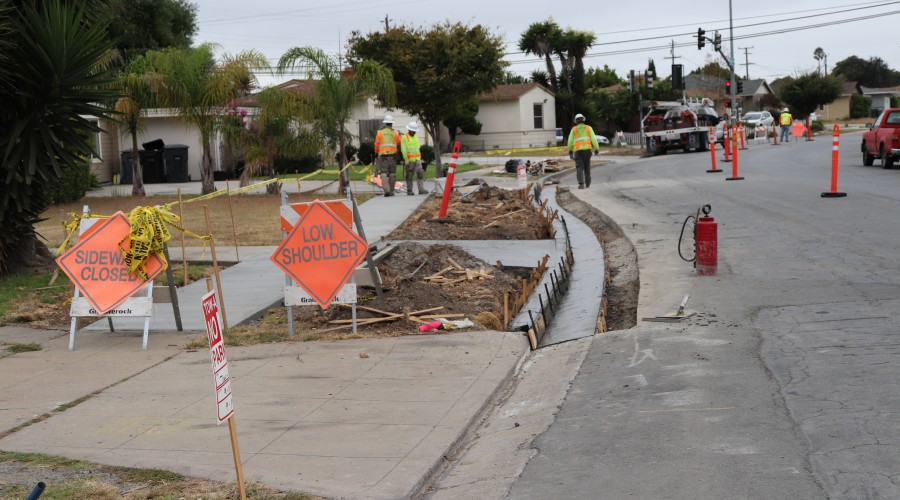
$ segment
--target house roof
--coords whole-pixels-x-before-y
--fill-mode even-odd
[[[856,81],[848,81],[844,83],[843,88],[841,94],[843,95],[856,94],[860,93],[859,87],[859,83]]]
[[[756,95],[760,91],[760,87],[763,87],[767,93],[773,93],[767,82],[763,79],[751,79],[749,80],[743,80],[742,83],[744,91],[739,95],[745,96],[750,95],[748,96]]]
[[[874,88],[870,87],[860,86],[861,93],[864,95],[900,95],[900,86],[889,87],[881,88]]]
[[[310,95],[314,92],[315,82],[314,80],[306,79],[292,79],[275,86],[275,88],[288,92],[293,92]],[[257,93],[252,95],[239,98],[234,101],[237,107],[258,107]]]
[[[538,83],[527,83],[523,84],[504,84],[496,86],[491,92],[483,93],[478,96],[479,101],[496,101],[517,100],[530,91],[536,88],[540,88],[546,92],[552,94],[552,92]]]

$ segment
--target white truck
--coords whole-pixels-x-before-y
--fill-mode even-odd
[[[642,131],[648,153],[652,155],[664,154],[671,149],[679,149],[685,152],[695,151],[707,151],[709,146],[709,135],[710,127],[714,127],[719,121],[718,115],[709,99],[705,98],[700,100],[686,99],[678,101],[656,102],[651,103],[650,110],[642,122]]]

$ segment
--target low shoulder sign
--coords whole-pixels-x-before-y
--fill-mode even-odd
[[[331,210],[323,203],[316,199],[269,259],[281,269],[323,309],[327,308],[357,267],[364,259],[368,250],[368,244]]]

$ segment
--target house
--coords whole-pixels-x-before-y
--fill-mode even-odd
[[[766,106],[767,96],[774,96],[774,93],[768,83],[762,79],[757,79],[753,80],[741,80],[742,92],[737,95],[742,104],[743,112],[758,111],[765,110]]]
[[[900,86],[884,88],[873,88],[862,86],[858,86],[862,94],[871,98],[872,100],[871,117],[877,117],[884,109],[891,108],[891,99],[900,96]]]
[[[483,151],[497,149],[510,149],[553,146],[556,142],[555,95],[548,89],[537,83],[499,85],[490,92],[478,95],[479,109],[476,119],[483,125],[479,135],[459,134],[455,138],[468,150]]]
[[[860,95],[858,82],[854,81],[844,83],[841,93],[835,101],[829,104],[825,105],[823,110],[818,113],[818,118],[828,121],[844,120],[850,118],[851,102],[852,95]]]

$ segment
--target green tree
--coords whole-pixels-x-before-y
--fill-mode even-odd
[[[111,0],[109,8],[110,20],[108,31],[126,64],[136,57],[144,54],[150,50],[159,50],[170,47],[189,48],[197,31],[197,5],[184,0]]]
[[[813,56],[817,62],[819,71],[821,72],[821,65],[823,60],[825,60],[826,56],[825,52],[821,47],[817,47],[814,51]]]
[[[816,110],[819,106],[831,103],[840,95],[843,85],[843,78],[831,75],[823,76],[816,72],[810,72],[794,78],[782,89],[781,98],[789,107],[793,115],[800,117],[807,117]]]
[[[900,83],[900,72],[895,71],[889,67],[885,61],[878,57],[873,57],[866,60],[856,56],[851,56],[835,64],[832,74],[843,76],[846,81],[856,81],[863,86],[876,88],[896,86]]]
[[[454,142],[458,133],[477,135],[481,133],[482,123],[476,119],[479,109],[479,102],[477,98],[473,97],[465,104],[455,109],[454,112],[446,116],[443,121],[444,125],[448,128],[450,144]]]
[[[145,129],[144,110],[153,107],[156,103],[156,94],[159,90],[158,81],[158,76],[147,68],[146,59],[142,56],[137,56],[120,74],[117,80],[117,87],[122,95],[113,105],[114,110],[119,114],[122,134],[131,138],[132,148],[132,196],[144,196],[145,192],[141,165],[138,150],[138,135]]]
[[[458,23],[445,22],[427,30],[404,27],[393,28],[386,33],[374,32],[364,36],[355,31],[350,37],[348,58],[355,64],[367,59],[379,61],[390,68],[396,82],[398,107],[418,118],[433,138],[437,149],[441,144],[440,124],[446,117],[459,113],[459,109],[467,105],[473,97],[492,89],[507,65],[503,60],[503,40],[480,25],[469,26]],[[441,172],[440,156],[436,155],[437,174]]]
[[[112,45],[106,38],[106,26],[91,15],[104,6],[101,2],[70,3],[59,1],[13,3],[7,0],[0,0],[0,135],[0,172],[4,184],[0,192],[0,276],[49,261],[50,254],[34,233],[34,224],[49,204],[49,194],[63,178],[64,172],[74,168],[92,152],[89,137],[101,130],[88,117],[109,118],[109,111],[100,104],[118,96],[112,86],[114,79],[112,71],[100,65]]]
[[[202,194],[207,194],[215,191],[211,150],[211,141],[222,113],[228,103],[237,97],[246,94],[255,84],[254,69],[268,68],[267,58],[255,51],[246,51],[234,56],[226,54],[220,64],[214,60],[213,45],[203,44],[195,48],[185,49],[171,48],[160,51],[151,51],[147,53],[149,68],[161,76],[159,100],[164,107],[174,108],[181,119],[200,131],[202,152],[201,163]]]
[[[386,106],[394,105],[396,97],[396,89],[390,67],[380,63],[373,59],[364,59],[355,63],[352,71],[345,76],[338,61],[329,57],[321,50],[308,47],[295,47],[287,51],[279,60],[278,70],[282,75],[285,71],[299,67],[305,68],[310,72],[309,77],[316,80],[314,93],[306,99],[311,115],[327,138],[331,146],[339,152],[341,169],[347,165],[346,146],[348,142],[347,124],[351,118],[353,107],[361,101],[370,96],[378,96]],[[339,188],[342,195],[349,182],[347,172],[343,171],[340,178]]]
[[[520,37],[518,45],[519,50],[524,51],[526,55],[533,54],[539,57],[543,57],[546,65],[549,85],[549,88],[555,91],[559,89],[556,69],[551,57],[556,51],[556,47],[562,31],[557,24],[551,17],[547,21],[532,23]]]
[[[691,75],[705,75],[716,76],[723,79],[730,79],[731,72],[727,67],[723,66],[716,60],[708,61],[706,64],[690,72]]]
[[[871,113],[872,101],[871,97],[857,94],[852,94],[850,97],[850,119],[861,118],[865,118],[869,117]]]
[[[614,69],[609,68],[607,64],[602,69],[598,68],[588,68],[585,75],[585,83],[587,88],[603,88],[622,83],[622,80],[617,75]]]

